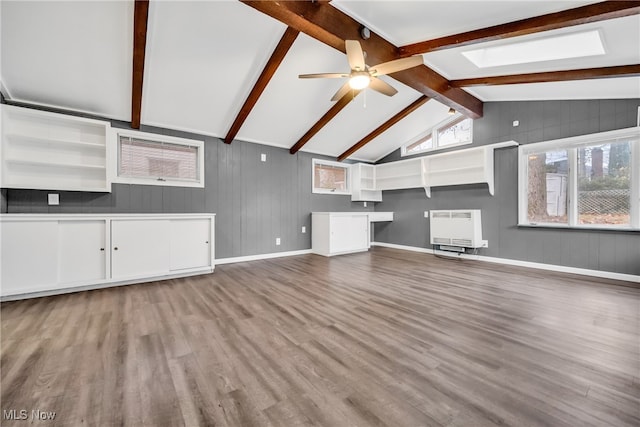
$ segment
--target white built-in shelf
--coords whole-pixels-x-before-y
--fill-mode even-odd
[[[388,190],[416,188],[424,187],[427,196],[431,198],[431,187],[461,185],[479,183],[487,183],[490,195],[494,195],[494,153],[496,149],[519,145],[514,141],[507,141],[501,143],[493,144],[410,159],[376,165],[354,164],[352,168],[353,177],[358,179],[359,187],[353,184],[352,200],[373,200],[364,198],[362,191],[365,191],[362,175],[362,169],[366,167],[368,176],[374,176],[372,192],[376,195],[376,201],[382,201],[381,190]],[[366,188],[370,189],[368,182]]]
[[[5,136],[10,142],[21,142],[25,141],[42,144],[62,145],[79,146],[89,148],[94,148],[100,150],[105,150],[105,144],[103,143],[90,142],[66,139],[58,139],[45,137],[12,133]]]
[[[6,161],[10,164],[37,166],[45,167],[62,168],[89,169],[101,170],[105,170],[105,165],[96,165],[84,164],[72,163],[52,162],[40,160],[18,159],[8,158]]]
[[[359,163],[351,166],[350,170],[351,176],[351,197],[352,201],[367,201],[378,202],[382,200],[382,194],[380,190],[376,188],[376,166],[368,164]]]
[[[2,105],[2,122],[0,150],[0,187],[11,188],[104,192],[111,192],[108,168],[110,159],[106,149],[110,126],[109,122],[83,118],[7,105]]]

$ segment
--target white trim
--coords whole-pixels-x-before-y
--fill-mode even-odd
[[[571,267],[510,259],[475,255],[460,254],[456,253],[453,257],[463,259],[472,260],[537,269],[558,272],[583,275],[595,277],[640,283],[640,276],[613,272]],[[371,242],[371,246],[377,246],[430,254],[440,254],[443,252],[424,248],[380,242]]]
[[[577,229],[605,228],[610,230],[635,231],[640,229],[640,170],[640,126],[621,129],[546,141],[523,145],[518,148],[518,226],[528,226],[555,227]],[[594,227],[588,224],[579,224],[578,205],[578,149],[599,144],[615,143],[628,138],[632,140],[630,156],[631,175],[630,180],[630,221],[628,225],[613,225],[609,227]],[[564,150],[567,154],[568,169],[567,184],[567,223],[533,223],[528,220],[528,156],[557,150]]]
[[[464,117],[459,113],[456,114],[438,123],[427,131],[422,132],[401,146],[401,152],[400,153],[401,157],[416,156],[414,155],[439,151],[471,144],[473,143],[473,119]],[[452,127],[450,126],[461,118],[464,120],[468,119],[471,120],[471,140],[443,146],[439,145],[438,135],[440,131],[445,128]],[[429,135],[431,135],[432,147],[418,151],[407,153],[406,147],[424,139]]]
[[[312,158],[312,193],[317,194],[346,195],[351,195],[351,164],[347,164],[334,161],[326,160],[322,159]],[[344,191],[326,189],[320,188],[316,188],[315,177],[315,169],[316,165],[323,165],[330,166],[336,168],[340,168],[345,169],[345,182],[346,190]]]
[[[111,153],[111,158],[116,161],[110,162],[113,166],[111,170],[111,182],[115,183],[144,185],[167,186],[188,187],[205,188],[204,140],[190,139],[128,129],[111,128],[111,143],[108,149]],[[119,176],[119,160],[120,138],[122,136],[130,138],[134,138],[143,139],[150,142],[166,143],[194,147],[197,149],[198,175],[196,181],[175,179],[167,178],[162,180],[151,177],[146,178],[142,177],[123,177]]]
[[[260,260],[294,256],[302,255],[311,254],[311,249],[304,249],[304,250],[270,253],[245,256],[233,257],[218,259],[215,260],[215,264],[218,265],[228,264]]]

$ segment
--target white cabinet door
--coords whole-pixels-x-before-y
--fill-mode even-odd
[[[368,247],[368,217],[365,215],[355,215],[351,216],[347,215],[332,215],[330,221],[331,244],[330,253],[339,253],[349,251],[366,250]]]
[[[58,280],[61,285],[77,283],[81,285],[89,282],[106,279],[106,249],[105,245],[106,231],[106,220],[79,220],[77,221],[60,221],[58,229],[58,251],[59,261]]]
[[[178,270],[211,266],[211,221],[208,219],[172,219],[170,222],[170,270]]]
[[[170,220],[143,219],[139,220],[112,220],[111,225],[111,246],[112,268],[112,278],[117,279],[158,276],[169,273],[170,259]]]
[[[27,293],[56,287],[58,266],[58,221],[11,221],[0,223],[0,294],[5,295]]]
[[[369,245],[369,225],[368,216],[364,215],[359,215],[351,217],[350,242],[352,246],[352,250],[368,249]]]
[[[352,221],[352,216],[331,216],[330,221],[330,253],[338,253],[354,249],[353,248],[351,233]]]

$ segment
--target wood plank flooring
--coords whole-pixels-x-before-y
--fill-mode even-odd
[[[371,252],[328,258],[311,255],[219,266],[211,275],[12,302],[1,303],[1,389],[2,425],[247,426],[640,426],[640,289],[618,282],[476,262],[440,259],[429,255],[376,247]],[[54,420],[34,421],[31,410],[56,412]],[[11,410],[29,412],[27,421],[6,420]]]

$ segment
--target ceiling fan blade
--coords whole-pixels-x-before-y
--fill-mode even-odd
[[[424,64],[422,55],[416,55],[409,57],[395,60],[376,65],[377,66],[370,67],[371,72],[373,76],[376,76],[389,74]]]
[[[365,61],[363,52],[360,43],[356,40],[345,40],[345,45],[347,56],[348,62],[352,70],[365,71]]]
[[[337,101],[340,99],[350,91],[353,89],[350,86],[348,80],[334,95],[331,99],[331,101]]]
[[[392,96],[396,94],[397,90],[387,83],[380,79],[372,76],[369,87],[374,90],[378,92],[388,96]]]
[[[349,74],[337,73],[317,73],[313,74],[302,74],[297,77],[301,78],[342,78],[349,77]]]

